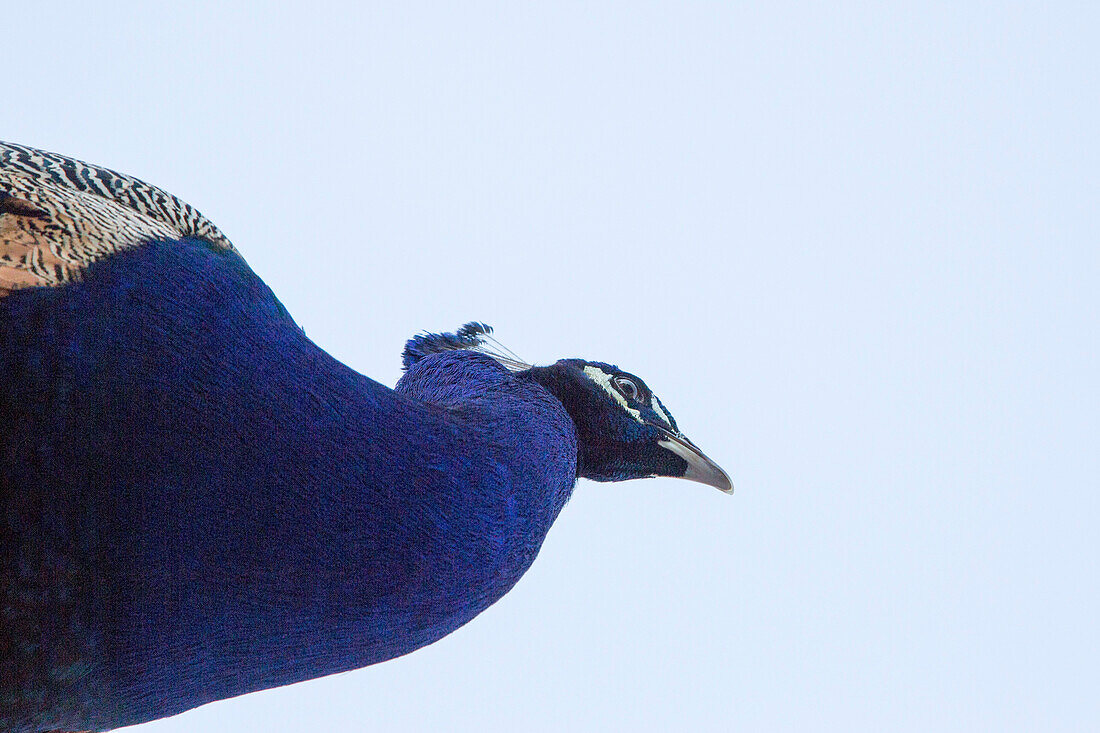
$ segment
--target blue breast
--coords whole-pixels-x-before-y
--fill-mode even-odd
[[[307,339],[267,288],[236,255],[188,240],[152,244],[96,263],[80,283],[17,292],[0,301],[0,473],[4,519],[0,534],[0,645],[0,728],[16,731],[55,727],[114,727],[169,715],[209,701],[382,661],[411,651],[456,629],[504,594],[529,566],[576,481],[574,426],[560,404],[541,387],[470,351],[424,357],[393,391],[343,366]]]

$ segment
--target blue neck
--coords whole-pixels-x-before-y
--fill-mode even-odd
[[[336,362],[303,335],[267,288],[237,257],[188,241],[156,244],[108,259],[92,268],[83,282],[61,288],[23,291],[0,302],[0,368],[19,377],[1,398],[0,411],[18,416],[0,428],[11,492],[35,492],[56,504],[21,522],[19,532],[80,566],[74,583],[91,599],[86,612],[80,609],[64,643],[82,649],[81,694],[103,728],[169,715],[208,701],[363,666],[407,653],[452,631],[502,596],[527,569],[576,481],[574,426],[558,401],[531,380],[513,377],[487,357],[463,351],[424,358],[391,390]]]

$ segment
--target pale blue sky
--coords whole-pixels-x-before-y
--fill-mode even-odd
[[[1100,19],[1093,3],[580,3],[293,3],[276,8],[236,3],[37,3],[5,8],[0,137],[76,156],[148,179],[193,203],[221,227],[319,345],[371,377],[393,384],[403,340],[420,329],[446,329],[475,318],[495,325],[501,340],[530,361],[579,356],[616,362],[647,379],[695,441],[730,472],[738,489],[733,498],[689,482],[581,483],[530,572],[506,598],[453,636],[408,657],[359,671],[212,705],[134,732],[362,730],[531,731],[1094,730],[1100,728],[1098,369]]]

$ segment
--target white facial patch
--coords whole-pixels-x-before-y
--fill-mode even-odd
[[[662,408],[656,396],[653,394],[651,401],[652,408],[659,418],[667,425],[671,428],[672,422]]]
[[[630,406],[625,397],[614,388],[611,382],[613,376],[594,366],[585,366],[583,370],[586,376],[599,385],[627,412],[639,422],[644,424],[644,420],[641,415],[640,411]]]

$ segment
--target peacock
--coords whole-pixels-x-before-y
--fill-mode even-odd
[[[393,390],[354,371],[314,344],[221,232],[195,209],[159,188],[111,170],[24,146],[0,144],[0,730],[20,732],[106,730],[169,716],[212,701],[381,662],[430,644],[464,624],[504,595],[530,566],[579,477],[605,482],[659,476],[688,478],[732,493],[730,478],[681,432],[671,413],[642,379],[609,363],[570,358],[545,366],[529,365],[501,345],[486,324],[473,322],[449,333],[420,333],[405,343],[402,376]]]

